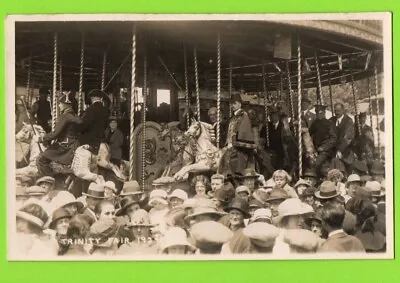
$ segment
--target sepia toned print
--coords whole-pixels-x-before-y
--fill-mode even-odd
[[[391,44],[390,13],[364,14],[278,15],[153,15],[94,15],[10,16],[7,21],[7,132],[8,260],[139,260],[328,259],[393,258],[393,218]]]

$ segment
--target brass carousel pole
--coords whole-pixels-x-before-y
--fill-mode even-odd
[[[57,46],[58,42],[57,33],[54,33],[53,44],[54,44],[53,49],[53,83],[52,102],[52,131],[54,131],[56,125],[57,119],[57,92]]]
[[[137,27],[133,26],[132,45],[132,53],[131,76],[131,89],[130,112],[130,140],[129,165],[130,163],[129,172],[129,180],[134,180],[135,155],[134,148],[134,141],[133,137],[134,135],[134,128],[135,98],[136,76],[136,28]]]

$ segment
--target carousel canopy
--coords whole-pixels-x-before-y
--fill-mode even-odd
[[[266,21],[152,21],[148,22],[136,22],[137,39],[136,62],[136,80],[138,87],[143,84],[144,57],[147,56],[148,83],[160,86],[173,86],[179,89],[185,89],[184,66],[184,49],[186,49],[190,90],[195,88],[193,49],[197,50],[198,67],[200,88],[215,90],[217,83],[217,36],[220,35],[221,45],[221,90],[229,90],[230,67],[232,71],[232,85],[234,89],[255,92],[262,90],[262,66],[264,66],[267,88],[274,91],[284,84],[286,89],[288,67],[293,90],[297,88],[297,48],[299,39],[301,46],[302,62],[302,82],[304,88],[316,87],[318,83],[316,59],[317,58],[322,86],[327,85],[330,79],[332,85],[350,81],[352,74],[355,81],[372,75],[376,66],[381,73],[383,58],[382,27],[378,21],[288,21],[282,22]],[[17,85],[25,87],[30,66],[31,87],[45,86],[51,88],[53,81],[53,67],[54,33],[57,32],[58,46],[58,61],[62,60],[62,73],[63,89],[77,90],[79,84],[81,41],[84,37],[84,90],[101,87],[103,57],[106,52],[106,85],[115,74],[114,78],[106,88],[130,87],[132,35],[133,22],[16,22],[15,44]]]

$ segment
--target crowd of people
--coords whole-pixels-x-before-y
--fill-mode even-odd
[[[310,102],[306,97],[303,102],[304,123],[309,130],[317,154],[316,161],[313,167],[303,169],[301,176],[294,176],[287,161],[284,131],[286,115],[276,106],[270,109],[268,126],[254,131],[251,119],[243,109],[240,96],[233,96],[231,102],[233,115],[229,121],[221,121],[220,148],[226,148],[231,165],[228,172],[197,174],[191,178],[189,190],[180,189],[178,183],[154,186],[150,191],[144,191],[136,180],[125,181],[120,191],[111,180],[104,183],[90,183],[89,188],[78,197],[57,187],[54,177],[48,166],[50,160],[68,163],[77,144],[89,144],[92,153],[97,154],[98,147],[104,136],[105,115],[99,120],[95,113],[103,113],[102,98],[101,91],[92,93],[92,104],[82,118],[77,117],[68,96],[60,98],[61,117],[55,130],[42,137],[36,137],[37,141],[51,144],[38,158],[38,166],[42,176],[33,184],[33,178],[19,179],[20,185],[25,188],[22,193],[17,194],[17,234],[16,241],[19,255],[36,256],[85,256],[106,255],[123,256],[169,254],[179,255],[190,254],[257,254],[262,253],[289,257],[294,253],[377,253],[386,251],[385,167],[383,163],[374,157],[373,143],[370,139],[371,128],[365,125],[365,113],[358,115],[358,122],[354,123],[344,112],[343,104],[335,104],[335,116],[329,120],[325,118],[325,105],[315,105],[315,113],[310,112]],[[260,148],[273,153],[270,162],[274,169],[271,175],[259,173],[252,164],[260,152]],[[110,119],[109,127],[105,133],[107,143],[121,144],[123,137],[118,131],[116,119]],[[114,163],[118,165],[121,160],[119,147],[115,147],[112,157]],[[210,123],[216,128],[216,108],[209,110]]]

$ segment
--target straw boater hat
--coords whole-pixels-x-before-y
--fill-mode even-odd
[[[137,195],[145,193],[141,190],[139,183],[137,181],[133,180],[134,181],[129,181],[124,183],[123,186],[120,196],[133,195]]]
[[[305,187],[309,187],[311,186],[310,183],[305,180],[300,178],[296,183],[293,188],[296,189],[298,189],[296,188],[302,185],[307,186]]]
[[[265,208],[261,208],[256,210],[255,211],[251,219],[250,220],[251,223],[257,222],[261,220],[266,220],[270,222],[271,224],[272,220],[272,213],[270,209]]]
[[[55,228],[55,226],[58,220],[65,218],[71,219],[72,217],[64,208],[60,207],[53,212],[52,216],[52,220],[49,225],[49,228],[54,230]]]
[[[243,175],[241,177],[242,179],[247,178],[258,178],[260,175],[257,173],[256,172],[253,168],[247,168],[243,171]]]
[[[44,229],[45,225],[48,220],[49,215],[48,214],[46,205],[43,201],[35,200],[29,200],[21,206],[19,210],[16,213],[16,217],[19,218],[23,219],[27,221],[33,225],[41,229]],[[44,213],[41,214],[45,217],[41,218],[39,218],[39,217],[30,213],[23,211],[22,210],[27,206],[32,204],[37,205]]]
[[[211,250],[220,249],[224,243],[228,242],[233,236],[233,232],[229,228],[222,224],[218,222],[212,221],[205,221],[194,224],[191,229],[191,235],[194,241],[196,247],[202,250]]]
[[[374,197],[380,197],[384,195],[384,194],[381,189],[381,184],[379,182],[375,181],[367,181],[365,185],[366,189],[370,191],[373,198]]]
[[[339,194],[339,193],[336,186],[333,182],[329,181],[324,181],[321,185],[319,191],[315,192],[315,197],[319,199],[329,199],[337,197]]]
[[[125,214],[126,213],[126,209],[130,207],[130,206],[134,204],[139,203],[137,199],[137,198],[133,197],[135,196],[130,195],[128,196],[123,197],[120,203],[121,207],[116,213],[116,216],[121,216]]]
[[[280,229],[270,224],[262,222],[256,222],[250,224],[246,227],[243,230],[243,234],[250,239],[250,240],[254,245],[267,248],[268,247],[272,247],[275,243],[275,239],[279,236],[280,232]]]
[[[87,193],[82,193],[84,196],[93,198],[98,199],[104,199],[105,197],[105,193],[104,186],[91,182],[93,183],[90,183]]]
[[[302,215],[314,212],[313,208],[309,205],[302,202],[300,199],[296,198],[289,198],[282,202],[278,207],[278,216],[275,217],[274,220],[275,223],[280,223],[280,222],[284,217],[298,215]]]
[[[355,174],[351,174],[348,178],[346,184],[347,187],[349,184],[354,182],[361,183],[361,179],[359,175]]]
[[[112,190],[115,194],[117,191],[117,190],[114,182],[110,181],[106,181],[103,185],[104,188],[108,188]]]
[[[34,186],[28,187],[25,191],[28,196],[43,196],[47,194],[48,192],[48,190],[39,186],[35,185]]]
[[[234,209],[241,211],[245,219],[247,219],[251,217],[251,216],[249,212],[249,203],[245,200],[241,198],[234,198],[230,204],[230,205],[223,210],[226,212],[228,212]]]
[[[157,189],[153,189],[155,190],[151,191],[149,198],[149,204],[150,206],[153,205],[154,202],[157,201],[166,205],[168,205],[167,197],[167,193],[165,190]]]
[[[185,246],[191,250],[195,250],[195,246],[194,248],[188,241],[186,233],[182,228],[177,227],[173,227],[169,229],[168,229],[165,234],[162,245],[162,252],[165,252],[168,248],[176,246]]]
[[[77,205],[78,211],[82,209],[84,206],[85,205],[81,202],[75,199],[74,195],[73,195],[67,191],[60,191],[57,195],[57,196],[53,198],[52,203],[51,203],[54,209],[63,208],[68,205],[73,204]]]
[[[186,192],[180,189],[175,189],[168,197],[168,199],[175,198],[177,198],[184,201],[188,199],[188,196]]]
[[[55,179],[53,177],[49,176],[45,176],[41,178],[36,181],[36,185],[40,185],[42,183],[49,183],[53,185],[54,185],[55,181]]]
[[[133,213],[131,221],[128,224],[128,226],[132,227],[132,226],[151,227],[155,226],[152,224],[151,223],[150,217],[147,211],[143,209],[139,209]]]

